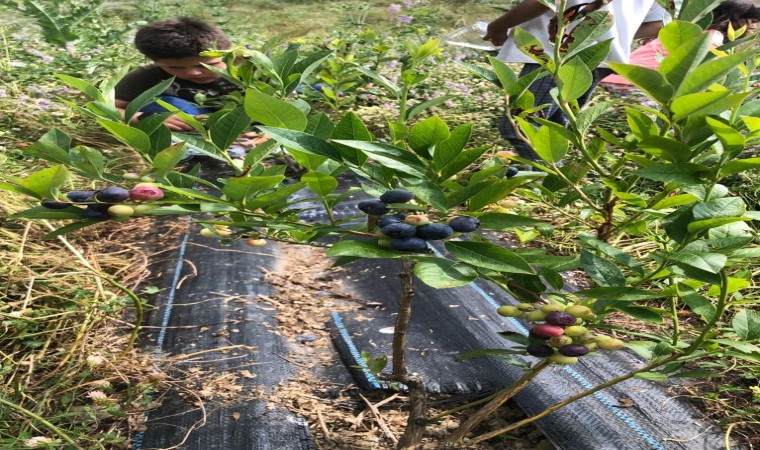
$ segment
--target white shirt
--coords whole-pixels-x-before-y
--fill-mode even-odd
[[[623,62],[628,63],[635,34],[642,23],[656,21],[661,21],[668,17],[668,13],[654,0],[613,0],[599,10],[611,11],[613,16],[614,24],[610,30],[597,41],[612,39],[610,52],[604,61]],[[549,36],[548,29],[550,21],[554,16],[553,12],[549,10],[542,15],[518,26],[535,36],[542,44],[547,53],[552,51],[553,46],[549,44]],[[510,29],[508,38],[498,55],[498,59],[507,62],[534,63],[536,62],[526,55],[515,46],[512,35],[514,30]],[[583,3],[588,3],[590,0],[568,0],[568,7]]]

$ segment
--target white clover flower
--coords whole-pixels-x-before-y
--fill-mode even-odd
[[[93,403],[97,405],[104,406],[108,406],[113,404],[113,400],[109,398],[107,394],[100,390],[88,391],[87,395]]]
[[[87,365],[91,367],[95,367],[100,365],[105,361],[103,357],[100,355],[93,354],[87,356],[86,361]]]
[[[56,442],[52,438],[44,436],[37,436],[30,438],[25,441],[24,445],[29,448],[43,448],[48,446]]]

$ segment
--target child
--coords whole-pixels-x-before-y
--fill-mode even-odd
[[[221,57],[202,57],[199,53],[212,49],[229,49],[231,45],[229,38],[219,29],[202,21],[189,18],[179,18],[160,21],[149,24],[138,30],[135,37],[135,45],[142,54],[154,62],[129,72],[115,87],[116,106],[123,112],[127,105],[141,94],[164,80],[174,77],[174,83],[160,96],[163,100],[190,114],[203,114],[215,109],[202,108],[195,104],[196,94],[202,94],[208,98],[219,97],[239,89],[235,86],[207,68],[203,64],[221,69],[227,68]],[[163,123],[172,131],[192,131],[191,127],[177,116],[172,116]],[[140,114],[165,111],[156,104],[152,104]]]
[[[662,25],[662,20],[668,14],[653,0],[622,0],[609,2],[584,0],[568,0],[568,8],[582,14],[598,9],[608,10],[613,14],[614,24],[610,31],[597,40],[612,39],[611,50],[605,61],[628,62],[630,47],[635,38],[654,36]],[[532,34],[540,41],[547,52],[551,52],[550,25],[555,16],[547,7],[537,0],[523,0],[522,2],[489,24],[484,39],[499,47],[507,41],[513,28],[519,26]],[[552,76],[546,76],[533,82],[529,89],[535,96],[534,105],[551,104],[538,113],[547,119],[562,124],[567,124],[567,118],[553,101],[550,92],[556,85]],[[504,117],[499,127],[503,137],[512,144],[520,157],[531,160],[539,160],[538,156],[528,143],[519,138],[509,119]],[[524,63],[520,76],[541,68],[531,58],[521,52],[515,45],[504,45],[497,58],[506,62]],[[580,107],[585,104],[600,80],[611,73],[610,69],[602,67],[593,70],[593,84],[577,101]]]
[[[707,30],[711,37],[713,47],[718,47],[724,44],[729,25],[736,31],[746,26],[745,35],[752,34],[757,28],[760,17],[760,3],[753,0],[726,0],[720,4],[712,11],[713,19]],[[657,70],[660,61],[668,54],[658,39],[654,39],[631,52],[630,64]],[[619,75],[613,74],[602,80],[606,88],[614,93],[625,93],[627,85],[632,87],[632,83]]]

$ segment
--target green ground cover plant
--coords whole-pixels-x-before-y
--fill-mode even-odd
[[[572,43],[537,61],[559,80],[558,100],[573,124],[565,129],[539,119],[540,129],[517,113],[513,118],[541,158],[537,172],[511,172],[513,157],[497,156],[494,144],[474,139],[472,124],[439,114],[468,84],[449,86],[434,74],[443,62],[439,42],[425,38],[430,30],[401,27],[387,46],[363,46],[372,35],[340,33],[328,46],[281,46],[277,40],[260,43],[259,50],[238,48],[225,53],[230,69],[222,74],[245,90],[245,94],[202,122],[185,116],[202,137],[188,141],[207,156],[235,167],[235,175],[223,181],[222,195],[213,197],[197,187],[212,185],[196,177],[199,166],[183,171],[179,166],[185,144],[173,144],[160,115],[129,127],[114,110],[109,86],[113,77],[98,85],[69,75],[58,78],[90,98],[72,103],[79,115],[99,125],[141,159],[145,169],[136,175],[105,163],[103,149],[71,140],[62,130],[50,130],[24,153],[47,161],[48,166],[25,176],[8,177],[1,187],[43,203],[12,217],[65,220],[68,224],[47,235],[51,239],[105,221],[137,216],[213,214],[215,219],[198,221],[203,233],[223,239],[269,240],[319,246],[327,235],[341,238],[327,252],[343,265],[359,258],[390,258],[400,260],[404,295],[394,338],[393,379],[412,391],[411,420],[398,448],[415,448],[428,418],[419,379],[410,375],[404,359],[405,324],[413,310],[412,276],[439,289],[466,284],[478,277],[494,282],[527,305],[522,310],[501,312],[535,321],[539,342],[519,339],[492,354],[529,353],[550,358],[527,368],[525,382],[548,362],[573,364],[583,349],[559,351],[566,346],[613,348],[620,347],[554,320],[552,313],[568,314],[603,337],[611,330],[602,319],[614,313],[660,327],[654,334],[619,329],[636,337],[628,346],[650,360],[642,369],[604,383],[582,396],[633,376],[656,380],[704,375],[727,359],[750,365],[759,359],[752,261],[756,256],[756,213],[721,181],[757,168],[760,164],[752,149],[760,136],[756,90],[748,75],[757,70],[756,40],[737,40],[721,53],[708,55],[706,34],[692,22],[702,12],[688,2],[661,36],[667,47],[689,47],[688,57],[673,51],[659,72],[621,65],[616,68],[648,94],[654,105],[626,104],[623,136],[595,126],[596,119],[612,110],[612,102],[601,102],[581,112],[573,102],[587,87],[587,73],[605,44],[591,44],[604,30],[606,17],[593,14],[565,37],[563,23],[558,35]],[[363,191],[379,199],[363,208],[368,218],[360,227],[330,215],[326,224],[305,224],[297,218],[304,205],[290,199],[293,192],[308,187],[315,195],[299,202],[319,201],[329,213],[348,193],[337,192],[337,177],[345,172],[361,177]],[[473,59],[462,65],[486,81],[511,111],[526,110],[526,80],[517,78],[511,68],[492,58],[484,66]],[[459,218],[484,230],[509,231],[546,247],[505,249],[475,234],[448,240],[445,222]],[[251,151],[244,160],[232,160],[224,149],[254,121],[273,140]],[[514,195],[562,216],[563,220],[550,222],[493,207]],[[472,428],[515,392],[512,388],[497,395],[448,439],[458,446]],[[581,268],[595,286],[569,295],[556,292],[562,285],[561,271]],[[281,148],[305,170],[296,183],[286,183],[285,167],[262,164]],[[404,213],[416,237],[393,236],[410,227],[397,226],[378,237],[378,222],[389,213]],[[451,256],[434,256],[410,239],[441,240]],[[386,102],[383,124],[361,114],[374,102]],[[572,244],[571,251],[550,255],[555,238]],[[524,421],[469,440],[474,443],[524,425]],[[683,328],[681,310],[702,322],[698,328]],[[329,88],[301,94],[298,87],[325,83]],[[555,334],[570,336],[572,342],[542,343]],[[70,195],[87,187],[100,191],[78,199]],[[531,36],[517,33],[517,45],[531,46]],[[404,191],[401,198],[387,198],[391,189]],[[528,421],[568,404],[564,401]],[[436,222],[436,233],[419,229]],[[369,14],[348,21],[367,22]]]

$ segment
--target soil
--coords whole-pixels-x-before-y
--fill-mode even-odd
[[[300,342],[291,353],[282,357],[300,368],[299,375],[277,388],[269,400],[273,404],[279,404],[307,419],[319,449],[351,450],[372,449],[392,449],[396,440],[403,434],[407,413],[407,400],[404,392],[390,391],[364,392],[355,386],[349,378],[331,341],[328,325],[330,312],[357,312],[372,306],[369,302],[347,293],[335,275],[341,268],[330,268],[331,261],[323,255],[323,249],[289,246],[283,249],[283,261],[277,271],[266,274],[266,281],[277,289],[277,295],[257,299],[276,309],[279,323],[279,332],[287,336],[293,342]],[[528,426],[510,435],[468,448],[487,450],[548,449],[554,448],[537,428]],[[428,427],[422,448],[428,449],[440,448],[439,441],[467,417],[467,413],[459,413]],[[490,431],[525,417],[514,404],[507,404],[485,427]],[[453,399],[441,395],[429,397],[432,415],[457,406]]]

